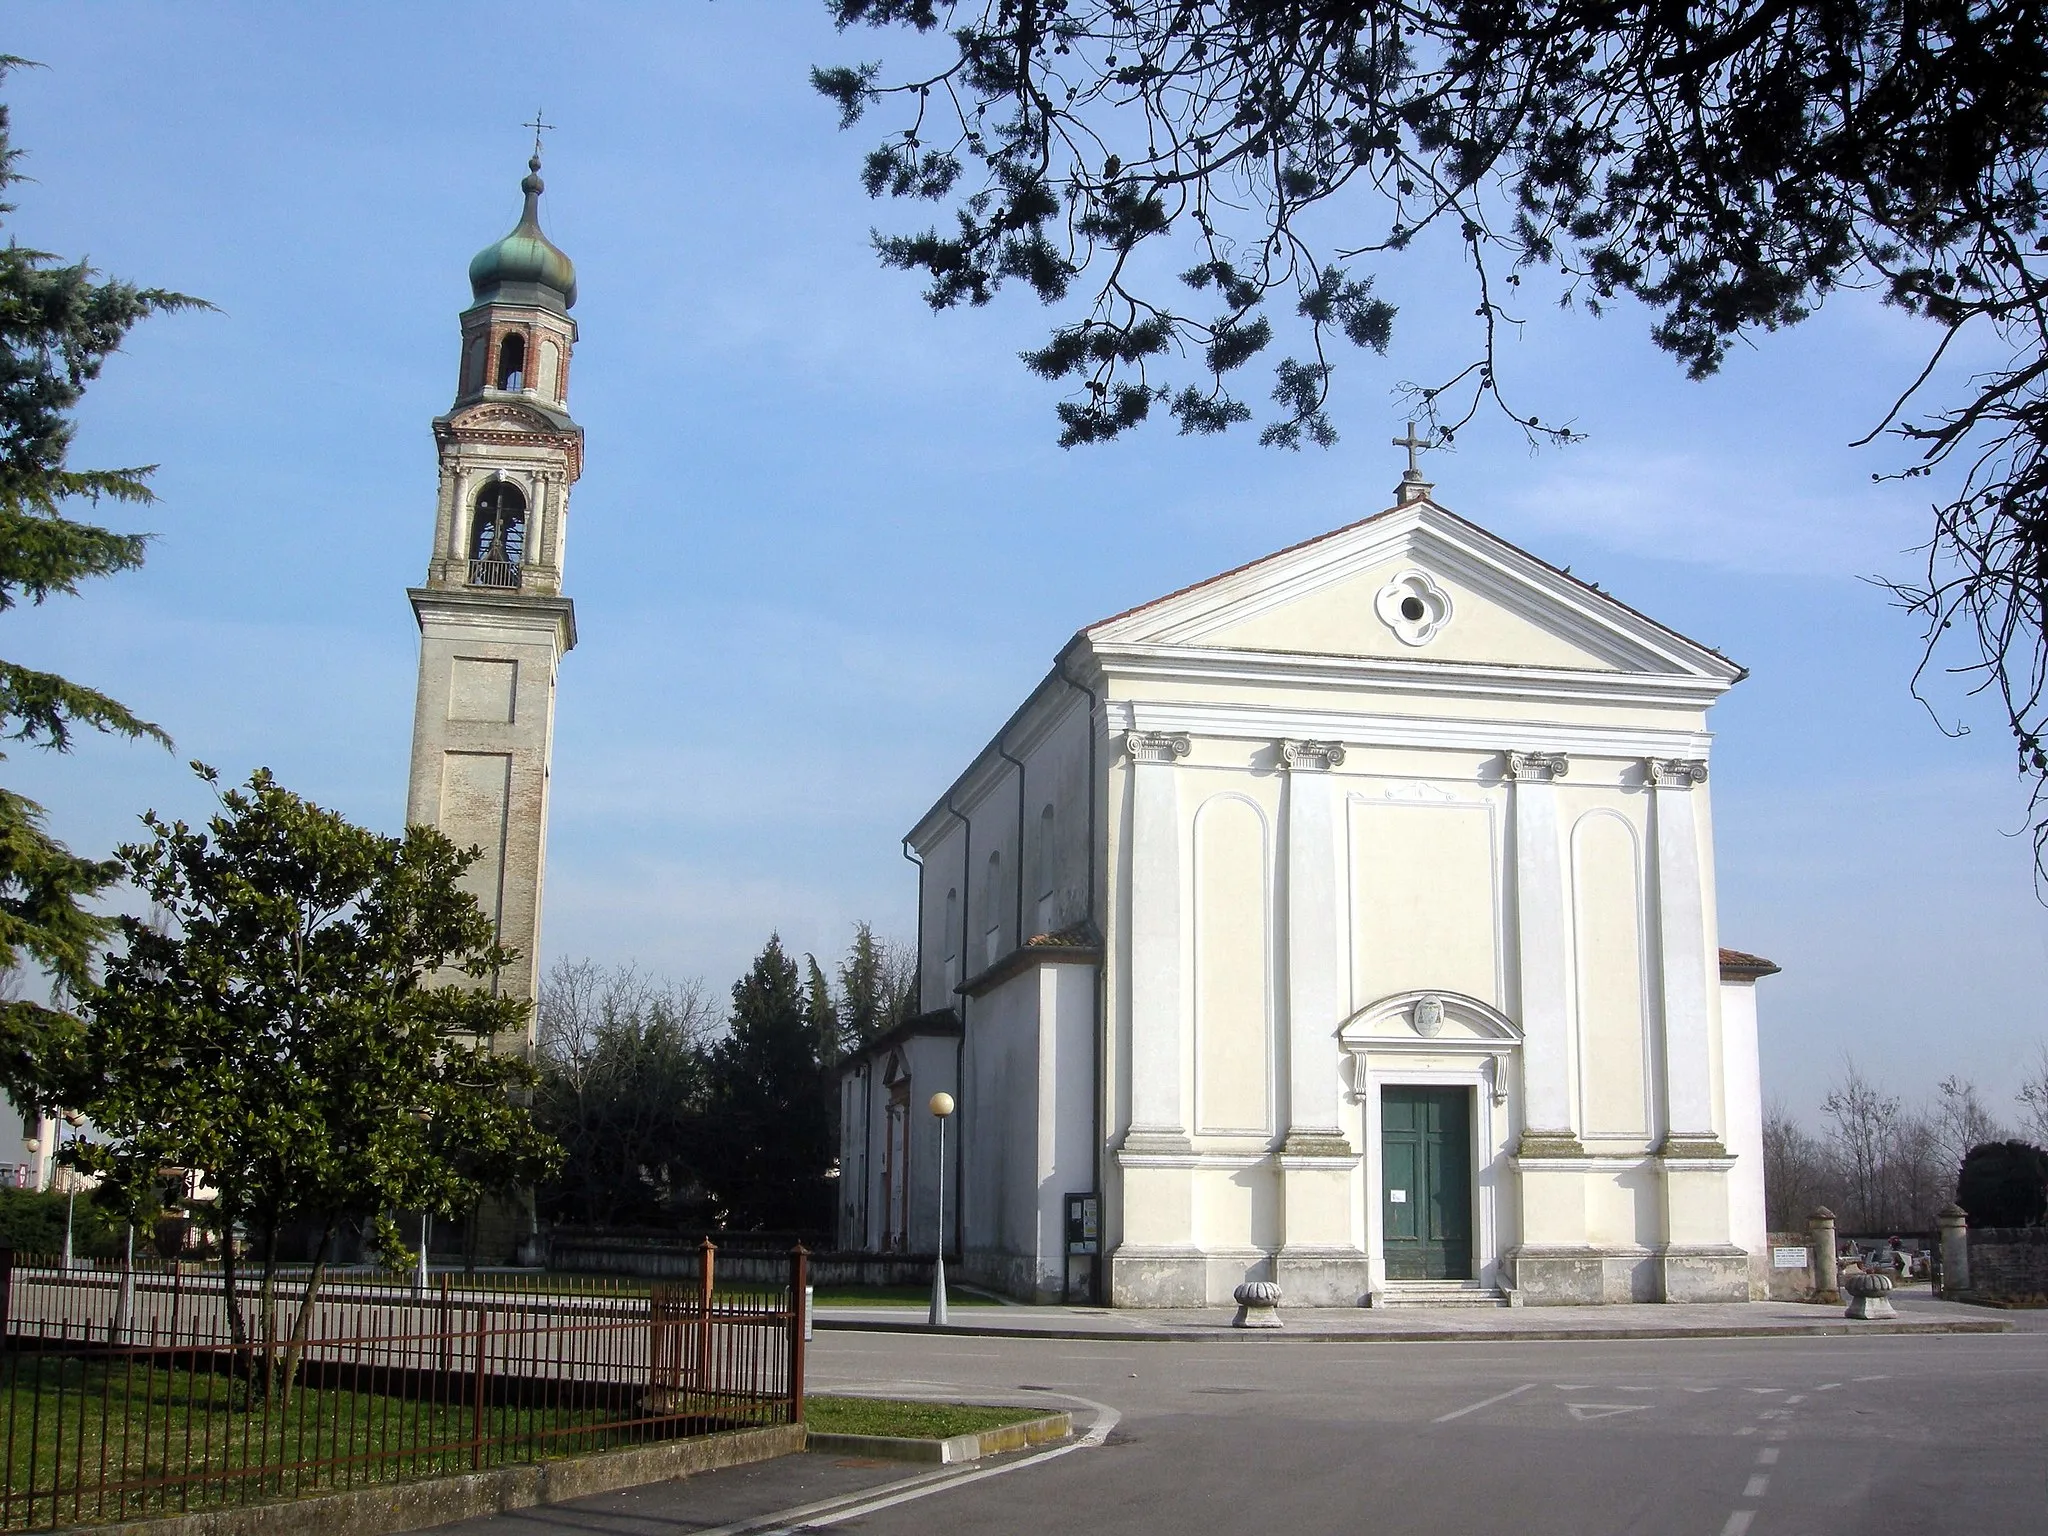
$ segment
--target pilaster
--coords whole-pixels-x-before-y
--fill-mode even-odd
[[[1286,770],[1286,1003],[1289,1095],[1286,1149],[1306,1155],[1350,1152],[1341,1128],[1338,1029],[1344,1020],[1342,904],[1331,771],[1345,761],[1345,749],[1339,741],[1282,741],[1279,755]]]
[[[1133,780],[1130,943],[1131,1035],[1130,1127],[1125,1147],[1161,1151],[1186,1149],[1189,1145],[1182,1089],[1184,1070],[1182,979],[1184,969],[1180,821],[1176,764],[1192,750],[1187,734],[1131,731],[1124,737]]]
[[[1510,781],[1515,855],[1515,889],[1523,1093],[1521,1155],[1526,1158],[1582,1155],[1572,1117],[1569,939],[1566,929],[1568,902],[1554,785],[1569,773],[1568,754],[1509,752],[1505,759],[1506,778]]]
[[[1652,788],[1658,954],[1661,983],[1667,1141],[1678,1154],[1710,1157],[1725,1154],[1713,1120],[1711,1045],[1712,998],[1710,992],[1702,862],[1693,790],[1707,780],[1707,763],[1694,759],[1651,759],[1646,768]]]

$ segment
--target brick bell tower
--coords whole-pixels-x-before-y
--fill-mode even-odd
[[[541,231],[538,135],[519,221],[510,233],[478,253],[468,268],[474,301],[461,315],[461,360],[455,403],[432,423],[440,468],[434,539],[425,584],[408,592],[422,638],[407,812],[408,823],[436,826],[460,846],[482,848],[464,881],[496,923],[499,937],[519,958],[494,981],[500,994],[532,1001],[537,985],[556,678],[560,659],[575,643],[574,607],[561,590],[570,490],[580,474],[584,436],[565,408],[576,325],[569,315],[577,294],[573,263]],[[500,1041],[501,1049],[532,1049],[532,1022],[523,1041]]]

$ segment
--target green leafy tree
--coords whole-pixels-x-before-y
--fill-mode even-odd
[[[1402,387],[1444,441],[1491,403],[1537,441],[1565,442],[1573,430],[1509,400],[1496,343],[1546,302],[1598,312],[1625,298],[1649,311],[1652,340],[1695,378],[1711,375],[1738,341],[1804,320],[1841,289],[1862,288],[1926,324],[1926,361],[1871,398],[1872,440],[1888,431],[1905,451],[1897,476],[1947,471],[1921,581],[1894,589],[1926,624],[1927,668],[1945,639],[1960,646],[1959,669],[2003,705],[2033,797],[2037,859],[2048,872],[2048,299],[2048,181],[2048,10],[2023,0],[1535,0],[827,0],[839,25],[921,33],[927,65],[885,79],[877,63],[814,70],[846,128],[879,107],[890,119],[861,173],[871,195],[944,205],[951,217],[924,230],[876,237],[884,264],[923,275],[934,308],[984,304],[1013,281],[1061,313],[1048,340],[1023,361],[1071,390],[1057,406],[1063,444],[1100,442],[1167,413],[1184,433],[1213,433],[1253,419],[1241,370],[1276,350],[1263,441],[1289,447],[1335,440],[1327,405],[1343,346],[1387,350],[1396,314],[1374,287],[1377,270],[1412,252],[1436,268],[1456,250],[1471,280],[1471,346],[1443,375]]]
[[[68,464],[78,402],[134,324],[153,314],[205,305],[185,295],[101,278],[92,268],[12,241],[0,248],[0,612],[77,592],[82,581],[134,568],[143,562],[147,536],[113,531],[66,515],[79,502],[149,503],[151,468],[77,469]],[[119,876],[116,863],[78,857],[47,834],[42,806],[0,786],[0,970],[33,962],[67,993],[87,986],[93,957],[110,926],[84,904]],[[105,694],[57,675],[0,659],[0,736],[64,752],[78,727],[169,744],[164,732]],[[33,1075],[39,1033],[70,1024],[65,1014],[17,997],[0,1006],[0,1078],[26,1103],[49,1102]],[[0,104],[0,198],[23,179],[6,107]],[[0,80],[27,62],[0,56]],[[16,204],[0,200],[0,222],[11,220]]]
[[[707,1124],[706,1166],[727,1226],[743,1230],[814,1231],[829,1224],[830,1198],[826,1175],[834,1150],[818,1035],[799,968],[773,935],[747,975],[734,985],[729,1032],[713,1047],[711,1109]]]
[[[232,1233],[247,1233],[261,1267],[259,1324],[266,1388],[291,1382],[335,1234],[344,1216],[368,1211],[386,1254],[405,1253],[392,1212],[421,1209],[448,1216],[549,1172],[556,1151],[522,1102],[535,1077],[525,1060],[493,1050],[493,1040],[522,1026],[526,1004],[492,995],[488,980],[513,957],[495,943],[492,923],[458,881],[477,854],[420,825],[396,839],[368,831],[285,790],[261,769],[242,787],[219,791],[213,770],[194,765],[218,795],[219,809],[202,830],[145,814],[151,840],[119,849],[122,872],[157,908],[157,921],[121,919],[125,950],[108,958],[104,980],[81,995],[85,1027],[48,1068],[65,1101],[87,1113],[100,1135],[63,1154],[139,1209],[166,1168],[200,1169],[217,1194],[231,1335],[238,1346],[250,1342]],[[308,1222],[320,1235],[290,1341],[278,1366],[273,1325],[278,1232],[289,1222]]]

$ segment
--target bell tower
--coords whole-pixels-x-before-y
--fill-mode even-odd
[[[408,823],[435,826],[459,845],[483,850],[464,879],[518,959],[494,983],[501,995],[530,1000],[536,996],[556,678],[560,659],[575,643],[574,608],[561,589],[570,489],[580,475],[583,435],[566,409],[570,364],[578,329],[568,313],[577,298],[574,266],[540,229],[541,164],[537,139],[517,227],[474,257],[468,272],[474,301],[462,314],[459,374],[454,404],[432,423],[440,468],[434,535],[425,584],[408,591],[422,637],[407,812]]]

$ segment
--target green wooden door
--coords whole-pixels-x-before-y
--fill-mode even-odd
[[[1382,1091],[1382,1209],[1387,1275],[1390,1280],[1467,1280],[1472,1278],[1470,1112],[1470,1089],[1387,1086]]]

